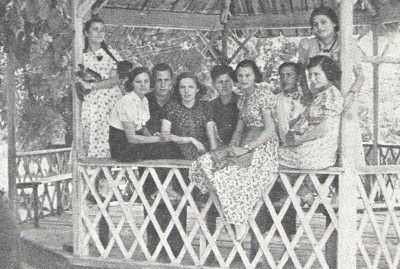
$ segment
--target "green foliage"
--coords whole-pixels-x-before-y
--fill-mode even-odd
[[[4,2],[0,5],[1,21],[0,37],[6,53],[14,53],[18,63],[16,74],[18,115],[16,117],[16,126],[18,147],[23,150],[47,147],[55,133],[63,133],[70,132],[72,115],[71,92],[70,84],[71,82],[70,53],[72,42],[73,32],[70,28],[70,18],[68,14],[70,1],[66,0],[13,0]],[[0,109],[1,123],[5,122],[6,111],[4,91],[0,96]]]

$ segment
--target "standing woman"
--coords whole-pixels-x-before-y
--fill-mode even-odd
[[[116,51],[108,47],[105,41],[105,25],[99,18],[93,18],[85,23],[84,27],[85,43],[82,64],[86,70],[89,69],[97,73],[101,76],[101,80],[94,82],[88,82],[78,78],[78,80],[85,89],[90,91],[84,98],[82,104],[82,125],[84,141],[84,146],[87,157],[102,158],[110,158],[110,150],[108,141],[109,133],[109,120],[111,110],[118,99],[122,96],[121,91],[118,86],[119,82],[117,71],[117,62],[122,59]]]
[[[274,183],[277,170],[277,155],[278,139],[275,129],[275,124],[272,116],[276,101],[270,89],[261,86],[257,83],[261,82],[262,74],[253,60],[242,60],[236,68],[236,76],[242,95],[238,100],[239,114],[239,119],[228,149],[221,153],[217,152],[205,154],[193,163],[189,171],[189,178],[203,191],[212,191],[216,193],[220,201],[225,218],[228,223],[235,224],[236,240],[241,241],[247,232],[247,221],[255,206],[267,186]]]
[[[332,58],[340,67],[340,49],[341,49],[339,37],[339,20],[337,15],[334,10],[328,7],[322,6],[313,10],[310,19],[310,24],[315,35],[316,36],[310,39],[306,38],[300,41],[299,48],[299,61],[303,66],[307,66],[311,58],[318,55],[323,55]],[[354,111],[358,111],[358,106],[355,101],[356,95],[360,90],[364,82],[364,77],[360,61],[363,57],[361,49],[356,44],[355,39],[353,42],[354,67],[353,69],[355,80],[350,90],[344,98],[344,110],[348,109],[352,106],[355,106]],[[358,115],[351,119],[354,121],[354,132],[350,135],[354,139],[353,143],[356,154],[356,163],[359,165],[365,165],[365,161],[362,140],[362,134],[359,122]],[[332,83],[340,90],[340,77]],[[308,88],[305,76],[302,82],[303,90]],[[306,91],[311,97],[312,95],[309,90]]]

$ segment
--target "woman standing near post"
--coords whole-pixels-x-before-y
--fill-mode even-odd
[[[303,66],[307,66],[311,58],[318,55],[323,55],[332,58],[340,67],[340,51],[341,49],[339,37],[339,20],[337,15],[334,10],[328,7],[321,6],[313,10],[310,19],[310,24],[315,35],[313,38],[306,38],[300,41],[299,48],[299,63],[303,64]],[[348,109],[353,106],[357,114],[358,106],[355,101],[356,95],[360,90],[364,81],[364,77],[360,61],[363,58],[361,49],[357,46],[355,41],[353,42],[354,64],[353,73],[354,71],[355,80],[351,88],[344,97],[344,110]],[[357,165],[365,165],[365,161],[362,140],[362,134],[358,116],[356,114],[352,119],[354,122],[354,131],[350,136],[354,139],[353,143],[356,160]],[[305,76],[302,84],[303,90],[308,88],[307,82]],[[340,79],[338,79],[332,83],[340,89]],[[308,89],[309,97],[313,96]]]
[[[275,129],[275,125],[272,115],[276,102],[275,97],[269,89],[256,84],[261,82],[262,74],[253,60],[244,60],[236,67],[236,75],[239,87],[243,95],[239,99],[238,103],[239,111],[239,119],[228,149],[206,154],[193,163],[189,171],[189,178],[203,191],[212,191],[216,193],[221,204],[225,219],[228,223],[235,224],[236,240],[241,241],[247,232],[247,220],[266,187],[275,181],[277,169],[277,155],[278,139]]]
[[[84,24],[85,45],[82,63],[84,70],[94,72],[101,76],[101,79],[93,82],[88,82],[78,77],[78,80],[83,88],[90,92],[83,97],[82,108],[82,114],[81,116],[84,142],[84,146],[87,157],[102,158],[110,158],[110,152],[108,140],[109,134],[109,119],[111,110],[116,102],[122,96],[121,91],[118,86],[119,82],[117,71],[117,62],[122,59],[116,51],[108,47],[105,41],[105,25],[99,18],[93,18]]]

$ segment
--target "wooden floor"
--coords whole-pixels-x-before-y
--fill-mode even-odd
[[[23,225],[22,237],[24,242],[35,246],[42,247],[47,251],[52,251],[57,255],[65,257],[74,257],[62,249],[63,244],[68,244],[72,245],[73,241],[72,224],[72,216],[71,212],[67,212],[62,215],[55,217],[47,217],[40,220],[40,227],[36,229],[33,228],[33,224],[29,223]],[[362,241],[372,261],[378,248],[378,240],[372,227],[369,223],[363,234]],[[295,251],[299,257],[300,262],[304,264],[308,259],[312,253],[312,247],[307,237],[303,235]],[[392,224],[390,224],[386,238],[386,245],[393,259],[400,241],[400,237],[396,234]],[[325,229],[325,216],[321,214],[316,214],[312,221],[312,229],[318,241]],[[278,236],[274,236],[269,248],[275,260],[279,260],[285,251],[284,245]],[[228,253],[231,248],[230,241],[226,234],[222,234],[219,238],[219,245],[225,245]],[[380,226],[383,231],[383,225],[387,211],[382,212],[375,212],[376,217]],[[366,264],[360,252],[358,254],[358,268],[365,268]],[[194,221],[193,215],[188,211],[188,229],[190,230],[193,225]],[[388,268],[387,263],[382,258],[377,268]],[[64,268],[62,262],[69,259],[65,259],[59,258],[59,266],[52,268]],[[138,207],[138,222],[140,222],[143,216],[142,211]],[[246,248],[250,248],[249,238],[248,237],[242,245]],[[119,259],[118,251],[112,251],[112,256]],[[260,268],[267,268],[267,263],[260,263]],[[320,268],[321,266],[315,261],[313,268]],[[238,263],[234,263],[232,267],[243,267]],[[96,255],[94,248],[90,251],[95,257]],[[144,256],[140,257],[135,257],[135,260],[142,260]],[[185,266],[181,266],[181,268],[190,267],[190,263]],[[26,259],[27,266],[29,266],[29,258]],[[91,267],[82,266],[78,268],[93,268]],[[148,266],[140,266],[136,268],[144,268]],[[400,212],[396,215],[400,219]],[[158,266],[149,268],[161,268]],[[33,266],[32,268],[41,268]],[[123,268],[121,265],[117,268]],[[105,268],[113,268],[112,266]],[[298,227],[301,224],[297,223]]]

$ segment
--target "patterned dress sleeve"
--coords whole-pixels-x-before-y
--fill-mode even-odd
[[[331,86],[329,89],[319,94],[313,102],[309,108],[308,113],[308,119],[311,124],[317,124],[326,119],[340,115],[343,109],[343,104],[344,102],[343,97],[339,90],[335,86]]]
[[[269,85],[265,84],[260,84],[259,87],[259,104],[260,108],[271,110],[273,113],[275,109],[277,104],[277,97],[272,93],[271,88]]]

